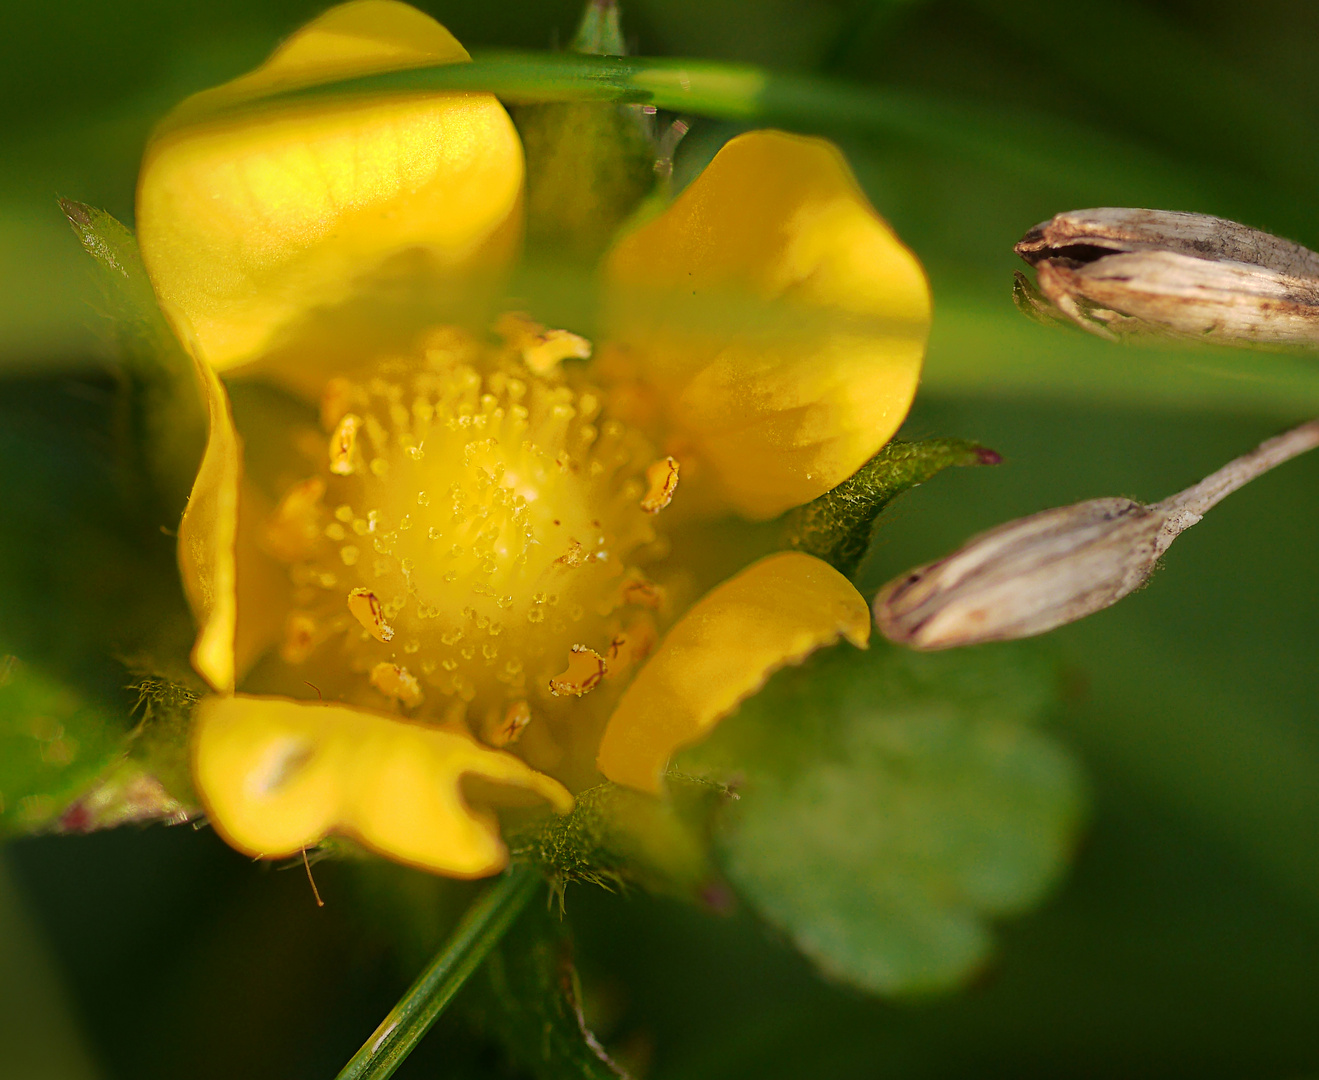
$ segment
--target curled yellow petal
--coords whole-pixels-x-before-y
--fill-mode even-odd
[[[524,789],[544,798],[560,813],[571,808],[573,799],[563,787],[511,755],[485,747],[462,731],[411,723],[349,707],[266,697],[233,696],[205,698],[197,708],[192,747],[194,780],[213,824],[233,847],[259,858],[291,855],[332,833],[346,833],[379,853],[436,872],[465,877],[483,876],[501,870],[508,858],[493,814],[473,809],[462,796],[461,782],[469,777]]]
[[[293,35],[257,71],[186,101],[162,123],[148,146],[139,179],[137,221],[144,262],[166,315],[193,352],[221,370],[279,350],[291,350],[296,366],[317,365],[357,319],[355,305],[403,304],[421,321],[471,301],[463,288],[508,263],[519,237],[523,165],[519,141],[507,112],[491,94],[458,92],[322,98],[295,102],[264,102],[274,92],[353,75],[470,59],[448,32],[427,15],[394,0],[357,0],[332,9]]]
[[[825,562],[801,553],[789,552],[765,557],[708,593],[676,623],[624,693],[608,722],[596,763],[608,779],[647,791],[659,791],[662,774],[673,752],[696,741],[783,666],[801,662],[814,650],[844,637],[860,648],[868,644],[870,621],[867,604],[848,580]]]
[[[192,653],[193,667],[218,691],[232,690],[235,678],[235,636],[238,616],[236,555],[239,497],[242,475],[242,446],[234,426],[228,395],[215,373],[203,364],[196,363],[198,382],[205,400],[209,423],[208,441],[178,531],[178,555],[185,594],[200,629]]]
[[[815,498],[848,477],[889,439],[905,417],[918,382],[930,318],[930,292],[921,266],[866,200],[839,151],[830,142],[760,130],[734,138],[665,213],[620,240],[607,262],[609,350],[605,362],[620,379],[633,379],[641,413],[659,411],[671,448],[683,462],[694,451],[693,483],[701,466],[723,503],[752,518],[768,518]]]

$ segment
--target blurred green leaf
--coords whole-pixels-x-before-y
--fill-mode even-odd
[[[841,485],[790,513],[786,525],[787,546],[825,560],[845,575],[852,576],[868,549],[879,514],[894,498],[951,466],[997,464],[1002,460],[996,452],[963,439],[940,438],[911,442],[893,439]]]
[[[170,513],[136,483],[125,488],[115,458],[117,399],[113,384],[69,379],[5,380],[0,398],[0,504],[7,509],[0,516],[0,649],[12,652],[55,679],[66,680],[122,712],[125,727],[133,698],[123,689],[130,680],[127,662],[142,670],[186,670],[193,629],[179,583]]]
[[[0,518],[0,653],[17,656],[10,686],[0,691],[0,709],[8,746],[3,755],[4,767],[16,770],[0,779],[5,805],[3,826],[11,831],[45,825],[96,780],[114,759],[128,750],[133,725],[130,668],[186,670],[192,627],[179,584],[172,537],[161,531],[168,518],[150,495],[124,485],[113,454],[117,397],[111,385],[68,380],[8,381],[0,401],[0,502],[8,509]]]
[[[0,834],[16,834],[49,826],[73,799],[127,749],[127,736],[122,726],[97,703],[78,695],[75,691],[10,655],[0,657]]]
[[[1002,303],[985,302],[946,289],[932,329],[921,394],[1007,400],[1016,398],[1125,407],[1163,408],[1177,413],[1198,410],[1271,416],[1292,420],[1319,411],[1319,362],[1312,355],[1155,342],[1116,345],[1068,325],[1042,326],[1023,317],[1009,299],[1011,281],[1005,273]]]
[[[612,1061],[588,1027],[581,1006],[581,995],[567,928],[544,905],[532,903],[489,956],[469,990],[469,1009],[481,1027],[500,1041],[511,1061],[539,1080],[619,1080],[628,1074]]]
[[[182,510],[205,443],[206,423],[192,365],[160,311],[133,233],[108,213],[66,198],[59,203],[84,249],[92,256],[99,271],[97,278],[104,304],[103,309],[121,382],[121,419],[127,470],[143,471],[153,480],[166,505]]]
[[[733,887],[827,973],[876,993],[904,995],[944,991],[964,982],[984,966],[993,948],[988,920],[1025,911],[1040,901],[1064,870],[1077,833],[1082,805],[1079,774],[1066,753],[1028,726],[1053,706],[1059,686],[1055,671],[1032,650],[1013,647],[921,655],[876,644],[868,653],[841,646],[819,654],[803,667],[783,671],[721,726],[710,741],[679,758],[683,768],[735,783],[741,799],[726,809],[716,841],[722,863]]]

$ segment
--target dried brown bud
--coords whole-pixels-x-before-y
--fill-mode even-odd
[[[1045,511],[998,527],[976,537],[950,556],[916,569],[884,586],[873,602],[876,625],[887,639],[918,649],[931,650],[1035,636],[1113,605],[1145,582],[1172,541],[1226,495],[1268,469],[1319,444],[1319,421],[1312,421],[1259,446],[1185,491],[1150,506],[1120,498],[1099,499]]]
[[[1126,208],[1102,208],[1065,212],[1031,229],[1014,250],[1037,270],[1038,292],[1019,274],[1015,294],[1019,307],[1036,318],[1064,317],[1090,332],[1111,339],[1152,333],[1211,342],[1252,346],[1319,348],[1319,254],[1270,234],[1220,218],[1197,214]]]

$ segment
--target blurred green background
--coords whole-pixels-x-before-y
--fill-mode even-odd
[[[748,915],[717,919],[663,900],[573,890],[568,905],[594,1020],[630,1063],[652,1077],[1301,1077],[1319,1070],[1319,733],[1315,712],[1319,634],[1319,459],[1301,459],[1234,496],[1180,541],[1148,590],[1048,640],[1072,672],[1073,700],[1056,734],[1080,756],[1093,782],[1093,820],[1071,876],[1046,909],[1004,928],[998,964],[965,993],[934,1002],[884,1005],[828,984]],[[1319,6],[1299,0],[1079,0],[1055,6],[969,0],[632,0],[624,24],[637,52],[749,61],[780,70],[853,80],[900,93],[916,115],[954,120],[895,133],[835,131],[877,206],[929,267],[937,309],[927,378],[906,433],[975,437],[1006,456],[1000,469],[952,471],[891,510],[865,572],[870,588],[1001,520],[1091,496],[1164,497],[1289,424],[1319,412],[1319,367],[1304,359],[1118,347],[1028,323],[1011,308],[1012,242],[1057,211],[1096,205],[1141,205],[1221,214],[1319,247]],[[156,829],[9,844],[0,870],[0,1075],[16,1078],[330,1077],[386,1012],[422,960],[403,915],[362,920],[364,881],[337,865],[317,870],[326,909],[313,907],[303,874],[250,865],[206,830]],[[0,373],[57,402],[78,397],[98,359],[88,267],[54,200],[67,195],[130,220],[137,159],[152,121],[181,96],[248,69],[321,4],[312,0],[6,2],[0,46]],[[572,35],[577,0],[448,0],[423,4],[471,47],[551,48]],[[500,1054],[448,1017],[398,1076],[503,1075]],[[690,176],[736,128],[698,120],[679,156],[678,176]],[[452,902],[416,875],[382,869],[373,896],[413,895],[441,909]]]

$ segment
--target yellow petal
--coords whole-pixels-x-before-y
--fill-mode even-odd
[[[235,637],[237,618],[237,579],[236,556],[239,496],[242,474],[242,447],[234,426],[227,392],[213,371],[197,361],[198,382],[206,402],[209,424],[207,445],[179,527],[178,554],[184,590],[200,630],[192,654],[193,667],[218,691],[233,689],[235,675]]]
[[[146,152],[139,181],[136,223],[144,261],[165,313],[193,352],[221,370],[281,349],[296,363],[319,361],[317,350],[335,343],[359,304],[418,304],[417,318],[455,313],[425,306],[437,296],[453,307],[471,300],[458,283],[476,285],[508,261],[518,243],[523,166],[520,144],[510,118],[493,95],[482,93],[415,93],[260,104],[272,92],[358,74],[469,59],[445,28],[419,11],[391,0],[356,0],[333,9],[295,33],[258,71],[185,101],[157,130]],[[253,104],[256,111],[233,113],[236,103]]]
[[[830,142],[760,130],[734,138],[665,213],[622,239],[608,259],[608,323],[613,349],[607,361],[619,377],[636,379],[663,418],[674,455],[685,464],[693,454],[726,503],[750,518],[768,518],[816,497],[848,477],[890,438],[906,415],[917,385],[930,319],[930,293],[921,265],[869,205],[839,151]]]
[[[349,707],[269,697],[234,696],[205,698],[197,708],[192,747],[194,780],[213,824],[233,847],[259,858],[291,855],[333,833],[346,833],[387,857],[452,876],[481,877],[502,869],[508,858],[493,815],[472,809],[463,797],[460,784],[467,776],[525,789],[545,798],[560,813],[572,808],[572,797],[555,781],[535,771],[512,755],[485,747],[462,731],[415,724]]]
[[[860,648],[868,644],[870,621],[868,606],[849,581],[825,562],[801,553],[789,552],[765,557],[708,593],[676,623],[624,693],[608,722],[596,763],[608,779],[647,791],[659,791],[662,775],[673,752],[696,741],[783,666],[802,662],[814,650],[844,637]]]

